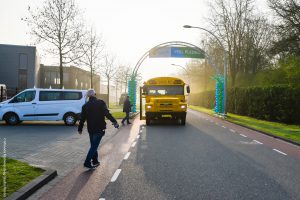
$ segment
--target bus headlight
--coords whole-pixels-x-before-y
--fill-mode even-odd
[[[145,108],[150,109],[153,107],[151,105],[146,105],[148,106]]]
[[[185,105],[181,105],[181,109],[185,109],[187,107]]]

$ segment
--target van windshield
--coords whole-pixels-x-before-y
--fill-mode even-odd
[[[184,95],[184,88],[183,86],[173,85],[161,85],[157,86],[148,86],[147,89],[147,95]]]
[[[10,103],[14,103],[29,102],[33,101],[35,99],[36,91],[25,91],[27,92],[23,92],[16,96]]]

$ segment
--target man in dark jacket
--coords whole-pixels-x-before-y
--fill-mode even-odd
[[[125,120],[127,120],[127,124],[131,124],[129,121],[129,114],[131,111],[131,105],[132,107],[130,100],[129,101],[129,96],[127,96],[124,102],[123,107],[123,112],[127,113],[126,114],[126,115],[122,120],[122,124],[124,125]]]
[[[87,91],[87,97],[89,97],[89,101],[83,105],[81,115],[80,123],[78,129],[79,134],[82,134],[82,131],[85,121],[87,121],[87,126],[90,139],[90,145],[91,145],[84,163],[84,167],[92,169],[99,165],[100,163],[98,159],[98,155],[97,150],[101,140],[105,133],[106,126],[105,117],[109,119],[113,124],[115,128],[120,127],[115,119],[110,113],[104,101],[98,100],[95,96],[95,90],[91,89]]]

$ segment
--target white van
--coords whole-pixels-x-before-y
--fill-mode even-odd
[[[70,126],[75,124],[79,118],[82,106],[86,103],[86,90],[78,90],[56,89],[42,89],[34,88],[25,90],[15,96],[11,99],[0,103],[0,120],[5,120],[7,124],[14,125],[18,124],[22,121],[58,121],[63,120],[66,125]]]

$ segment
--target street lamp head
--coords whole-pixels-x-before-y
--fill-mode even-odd
[[[189,25],[185,25],[182,27],[187,28],[191,28],[193,27]]]

